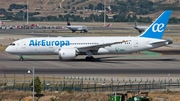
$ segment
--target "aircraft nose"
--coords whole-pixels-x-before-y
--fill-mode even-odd
[[[9,53],[10,52],[10,48],[8,47],[4,50]]]

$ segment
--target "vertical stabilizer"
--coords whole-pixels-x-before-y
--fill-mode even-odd
[[[1,20],[0,22],[0,27],[1,27],[3,23],[2,22]]]
[[[105,27],[111,27],[112,25],[113,24],[109,24]]]
[[[136,19],[135,21],[135,27],[134,28],[136,29],[138,25]]]
[[[141,34],[140,37],[146,37],[151,38],[162,39],[162,38],[164,34],[164,30],[165,32],[166,26],[167,24],[169,19],[172,12],[172,10],[166,10],[168,11],[164,11],[151,25],[147,28],[149,29],[145,29],[147,30]]]
[[[67,26],[70,26],[71,25],[69,19],[67,17]]]

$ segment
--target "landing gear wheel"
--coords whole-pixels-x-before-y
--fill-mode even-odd
[[[59,58],[60,62],[62,59],[60,56]]]
[[[89,61],[90,59],[90,57],[86,57],[86,61]]]
[[[95,60],[93,56],[89,57],[87,55],[86,60],[87,61],[94,61]]]
[[[24,60],[23,55],[19,54],[21,55],[17,55],[19,56],[19,60],[22,61]]]
[[[23,57],[19,57],[21,58],[18,60],[23,61],[24,60]]]
[[[90,60],[93,61],[95,60],[94,57],[90,57]]]

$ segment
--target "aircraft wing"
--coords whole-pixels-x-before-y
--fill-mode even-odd
[[[77,30],[83,30],[83,28],[79,27],[81,28],[77,28]]]
[[[79,50],[82,51],[95,50],[99,50],[97,49],[101,48],[113,45],[115,44],[127,42],[128,41],[123,40],[118,42],[107,43],[95,45],[88,46],[80,47],[75,47]]]

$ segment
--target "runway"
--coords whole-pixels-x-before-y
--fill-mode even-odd
[[[11,32],[11,33],[15,32],[13,33],[17,32],[21,32],[19,33],[23,32],[30,33],[32,32],[37,33],[41,33],[45,31],[48,31],[46,32],[51,31],[62,31],[71,32],[72,34],[72,31],[66,28],[60,29],[52,29],[54,28],[50,29],[40,29],[36,28],[38,29],[0,29],[0,33],[7,32]],[[109,28],[103,27],[96,27],[94,28],[90,28],[89,31],[96,30],[136,30],[132,27],[133,28],[121,28],[113,27]],[[76,31],[79,32],[81,31]]]
[[[134,77],[134,76],[138,77],[151,76],[151,77],[158,76],[160,77],[167,76],[167,74],[171,74],[171,76],[179,76],[180,69],[179,66],[180,60],[180,56],[178,55],[166,55],[160,56],[162,55],[151,56],[138,54],[126,55],[101,55],[95,56],[96,60],[93,62],[88,62],[84,60],[84,56],[78,56],[76,60],[60,61],[58,60],[58,56],[52,56],[54,55],[46,56],[25,56],[25,61],[19,61],[17,56],[12,55],[2,52],[1,51],[0,56],[1,73],[10,74],[26,74],[28,69],[34,67],[37,75],[62,75],[83,76],[91,76],[116,77],[122,75],[126,77]]]
[[[66,36],[65,32],[66,33],[72,33],[72,31],[68,29],[0,29],[0,34],[4,33],[9,34],[15,34],[22,35],[26,34],[31,35],[32,33],[32,35],[41,37],[42,36],[57,36],[57,33],[62,34],[64,35],[62,36]],[[89,33],[83,33],[86,34],[90,34],[95,33],[101,31],[99,32],[110,31],[107,33],[123,34],[127,34],[125,33],[132,34],[140,34],[139,32],[132,27],[123,28],[113,27],[109,28],[101,27],[96,27],[94,28],[90,28],[88,32]],[[171,27],[165,31],[165,33],[170,34],[171,34],[172,31],[173,33],[174,34],[179,34],[179,30],[180,30],[178,26],[178,28],[174,27],[176,28],[171,28]],[[76,31],[78,32],[74,32],[76,33],[80,33],[80,31]],[[52,33],[54,34],[55,32],[55,35],[53,35],[48,33]],[[40,34],[38,33],[42,33],[45,35]]]

